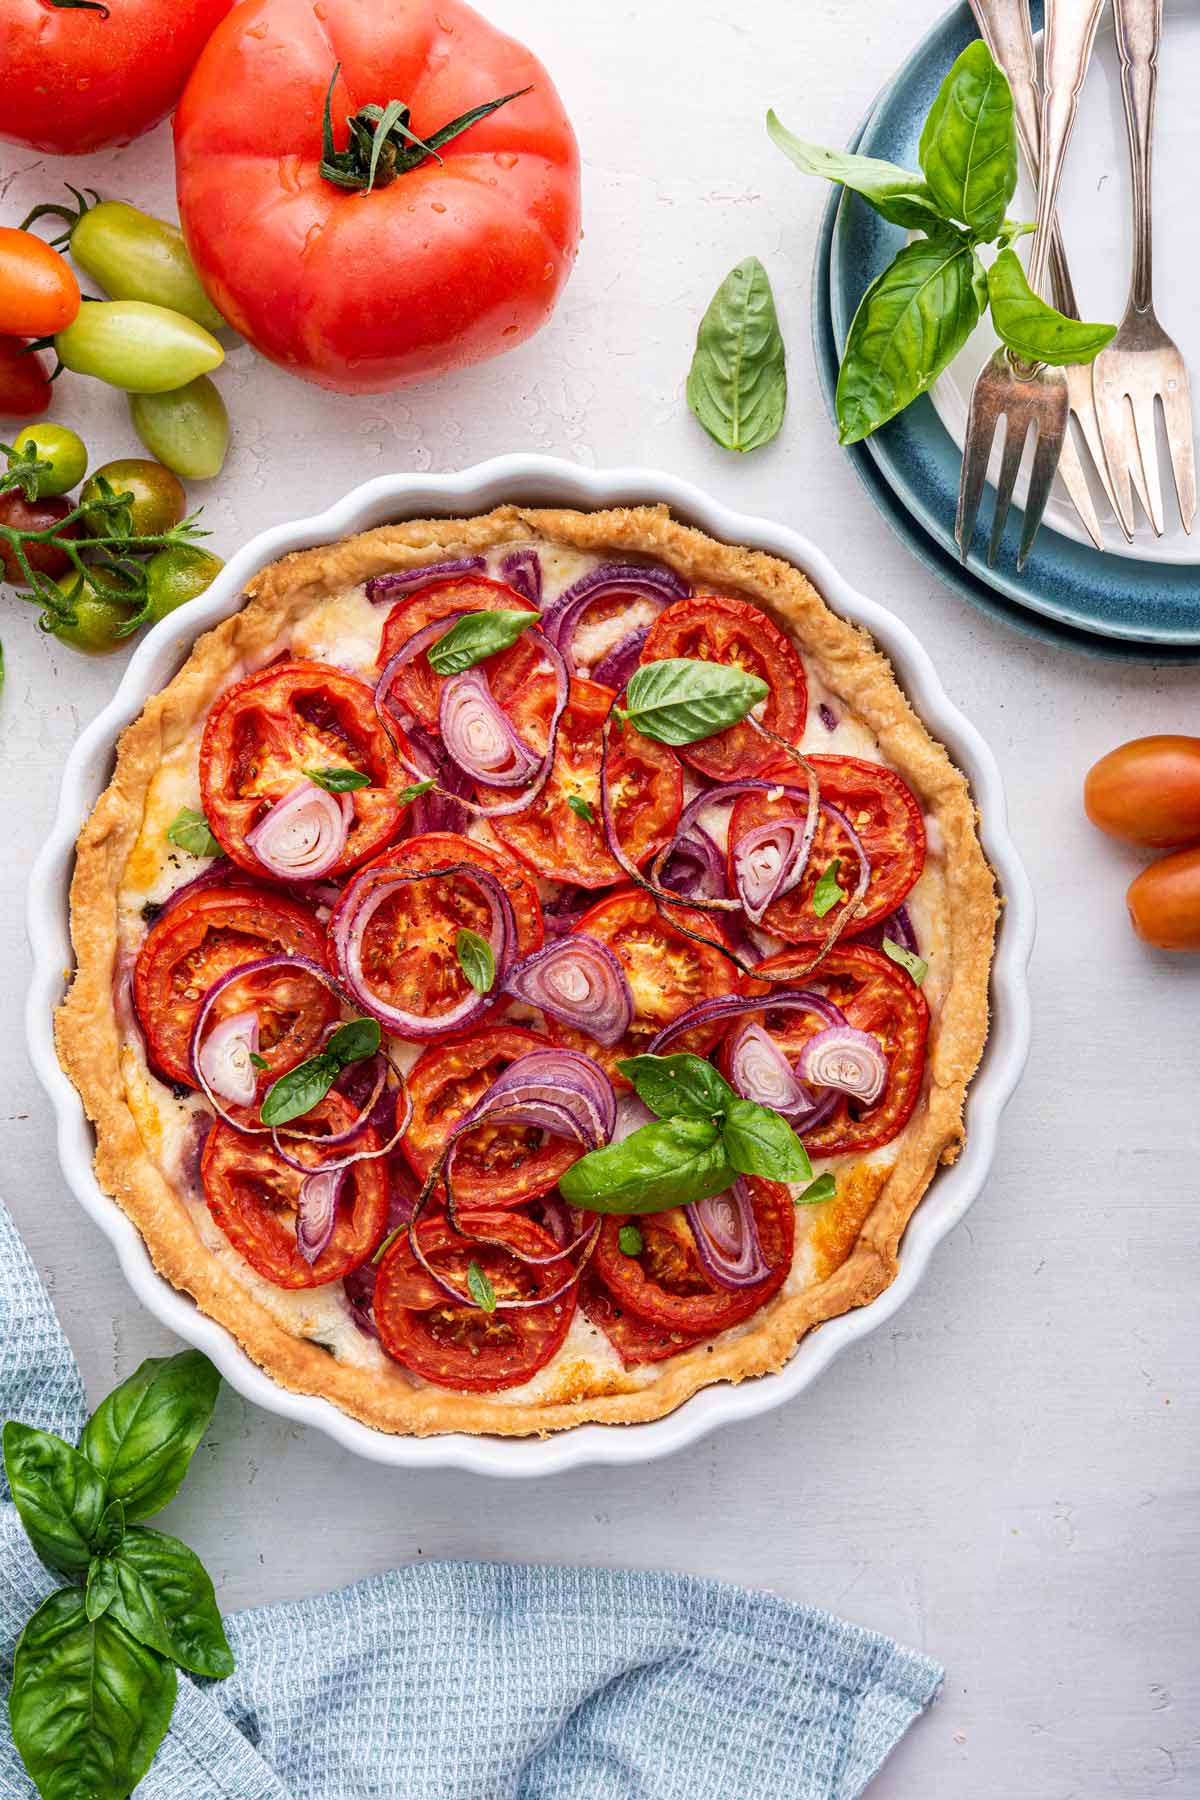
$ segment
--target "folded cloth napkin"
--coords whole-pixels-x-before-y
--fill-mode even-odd
[[[225,1683],[194,1682],[181,1674],[174,1720],[137,1800],[698,1800],[849,1800],[860,1794],[912,1720],[937,1694],[943,1673],[934,1663],[876,1634],[770,1595],[667,1573],[437,1563],[410,1566],[304,1603],[260,1607],[225,1620],[238,1670]],[[15,1417],[76,1441],[87,1412],[79,1369],[11,1218],[0,1206],[0,1417]],[[17,1637],[29,1613],[59,1582],[35,1557],[9,1499],[0,1502],[0,1667],[7,1678]],[[0,1797],[27,1800],[35,1794],[6,1732],[0,1731]]]

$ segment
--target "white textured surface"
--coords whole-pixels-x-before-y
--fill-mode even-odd
[[[1004,1125],[996,1176],[903,1315],[792,1406],[642,1471],[587,1471],[515,1489],[456,1474],[407,1474],[353,1464],[333,1445],[227,1398],[174,1521],[216,1572],[226,1607],[308,1592],[421,1554],[659,1564],[771,1587],[897,1634],[947,1663],[946,1694],[875,1786],[881,1800],[1112,1800],[1198,1791],[1196,1431],[1193,1368],[1199,1131],[1195,1046],[1200,964],[1147,954],[1127,934],[1121,894],[1134,860],[1090,833],[1077,804],[1082,769],[1114,741],[1147,729],[1196,729],[1200,675],[1057,657],[963,610],[887,534],[832,445],[810,365],[806,293],[820,194],[770,149],[759,122],[768,102],[804,136],[840,142],[932,11],[921,0],[794,7],[768,0],[730,20],[730,8],[492,0],[492,16],[528,38],[552,68],[585,144],[585,240],[579,267],[550,329],[513,356],[435,389],[364,401],[332,400],[234,352],[225,378],[237,446],[207,505],[219,551],[388,467],[451,468],[506,449],[549,450],[587,463],[656,462],[691,477],[737,508],[781,517],[824,544],[851,581],[904,615],[932,649],[951,693],[989,737],[1006,774],[1015,830],[1039,895],[1034,1059]],[[55,1296],[95,1397],[168,1338],[132,1302],[107,1243],[62,1191],[51,1146],[49,1110],[24,1060],[18,1022],[28,963],[21,928],[24,875],[52,814],[64,748],[112,692],[118,671],[40,641],[17,600],[2,602],[9,680],[0,709],[0,803],[6,832],[0,938],[7,1015],[0,1169],[8,1201]],[[726,268],[753,250],[769,264],[790,348],[792,399],[783,439],[742,463],[711,448],[681,404],[694,321]],[[169,142],[162,132],[129,151],[65,168],[5,149],[6,221],[65,174],[165,211],[170,205]],[[118,397],[71,379],[55,410],[82,425],[98,459],[134,449]]]

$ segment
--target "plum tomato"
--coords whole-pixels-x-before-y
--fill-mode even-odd
[[[1200,845],[1177,851],[1152,863],[1133,880],[1127,892],[1129,914],[1136,934],[1148,944],[1164,950],[1200,952]]]
[[[1108,835],[1134,845],[1158,849],[1175,848],[1200,839],[1200,737],[1158,733],[1126,742],[1103,757],[1089,770],[1084,786],[1084,807],[1090,822]]]

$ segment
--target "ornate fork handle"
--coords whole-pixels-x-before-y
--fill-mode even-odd
[[[1047,0],[1043,58],[1043,98],[1041,122],[1041,155],[1038,190],[1037,225],[1029,267],[1029,283],[1034,292],[1043,294],[1050,249],[1050,227],[1054,214],[1066,151],[1077,113],[1079,96],[1090,58],[1104,0]]]
[[[1162,0],[1114,0],[1114,18],[1131,163],[1133,203],[1133,264],[1129,305],[1139,313],[1153,313],[1152,269],[1151,150],[1157,89],[1157,70],[1162,18]]]

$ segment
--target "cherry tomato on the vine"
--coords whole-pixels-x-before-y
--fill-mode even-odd
[[[44,414],[50,403],[52,389],[44,361],[19,338],[0,334],[0,417],[36,418]]]

